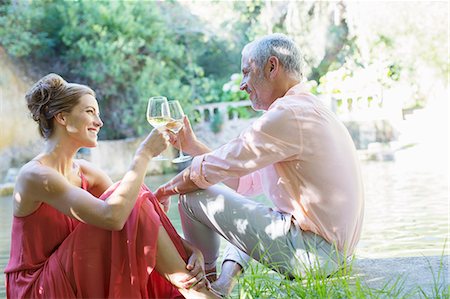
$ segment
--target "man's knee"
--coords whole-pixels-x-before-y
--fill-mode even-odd
[[[205,190],[199,190],[181,195],[179,197],[178,203],[180,215],[184,214],[195,220],[195,215],[200,213],[204,213],[205,199],[207,195]]]
[[[188,193],[179,195],[178,206],[179,204],[179,209],[184,211],[185,212],[190,213],[188,212],[192,210],[192,205],[197,203],[199,199],[202,196],[203,190],[200,190]]]

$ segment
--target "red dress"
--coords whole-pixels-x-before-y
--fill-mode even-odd
[[[122,231],[110,231],[85,224],[65,215],[52,207],[44,203],[33,213],[25,217],[14,217],[12,227],[11,249],[10,260],[5,270],[7,297],[12,299],[23,298],[182,298],[178,290],[154,270],[156,259],[157,236],[160,225],[165,228],[185,262],[187,258],[181,239],[165,214],[160,207],[155,197],[146,186],[142,186],[136,203]],[[105,200],[115,189],[120,182],[108,189],[100,198]],[[87,181],[82,177],[82,187],[87,191]]]

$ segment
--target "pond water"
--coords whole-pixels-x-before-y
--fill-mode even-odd
[[[373,258],[442,255],[448,232],[449,209],[448,196],[448,168],[447,151],[440,150],[438,156],[435,147],[416,146],[396,153],[394,161],[378,162],[362,162],[362,168],[366,193],[365,215],[362,235],[356,251],[356,255],[363,258]],[[9,254],[12,203],[10,197],[0,197],[0,268],[2,272],[8,260]],[[181,226],[174,197],[168,216],[181,234]],[[172,175],[147,177],[146,182],[152,189],[169,179]],[[0,275],[0,298],[5,298],[4,275]]]

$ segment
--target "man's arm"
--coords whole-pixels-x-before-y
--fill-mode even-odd
[[[211,152],[210,148],[200,141],[197,138],[187,117],[183,117],[184,126],[178,135],[173,134],[169,131],[170,141],[174,147],[179,148],[179,140],[183,145],[183,151],[192,156],[196,156]],[[167,197],[176,194],[183,194],[200,189],[189,179],[190,173],[189,171],[185,173],[183,172],[179,174],[166,184],[160,187],[155,194],[157,197],[162,196]],[[235,190],[237,189],[239,182],[239,178],[231,178],[223,182],[225,184],[229,187]],[[185,192],[181,192],[178,190],[186,190]],[[167,191],[162,191],[163,187]]]

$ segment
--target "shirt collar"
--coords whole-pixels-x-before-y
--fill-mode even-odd
[[[294,95],[302,93],[309,93],[309,89],[307,87],[305,83],[298,83],[289,89],[284,96]]]
[[[277,99],[269,106],[268,110],[269,110],[274,106],[277,101],[284,98],[284,97],[298,94],[303,93],[309,93],[309,89],[307,87],[305,83],[298,83],[290,88],[285,94],[283,97]]]

